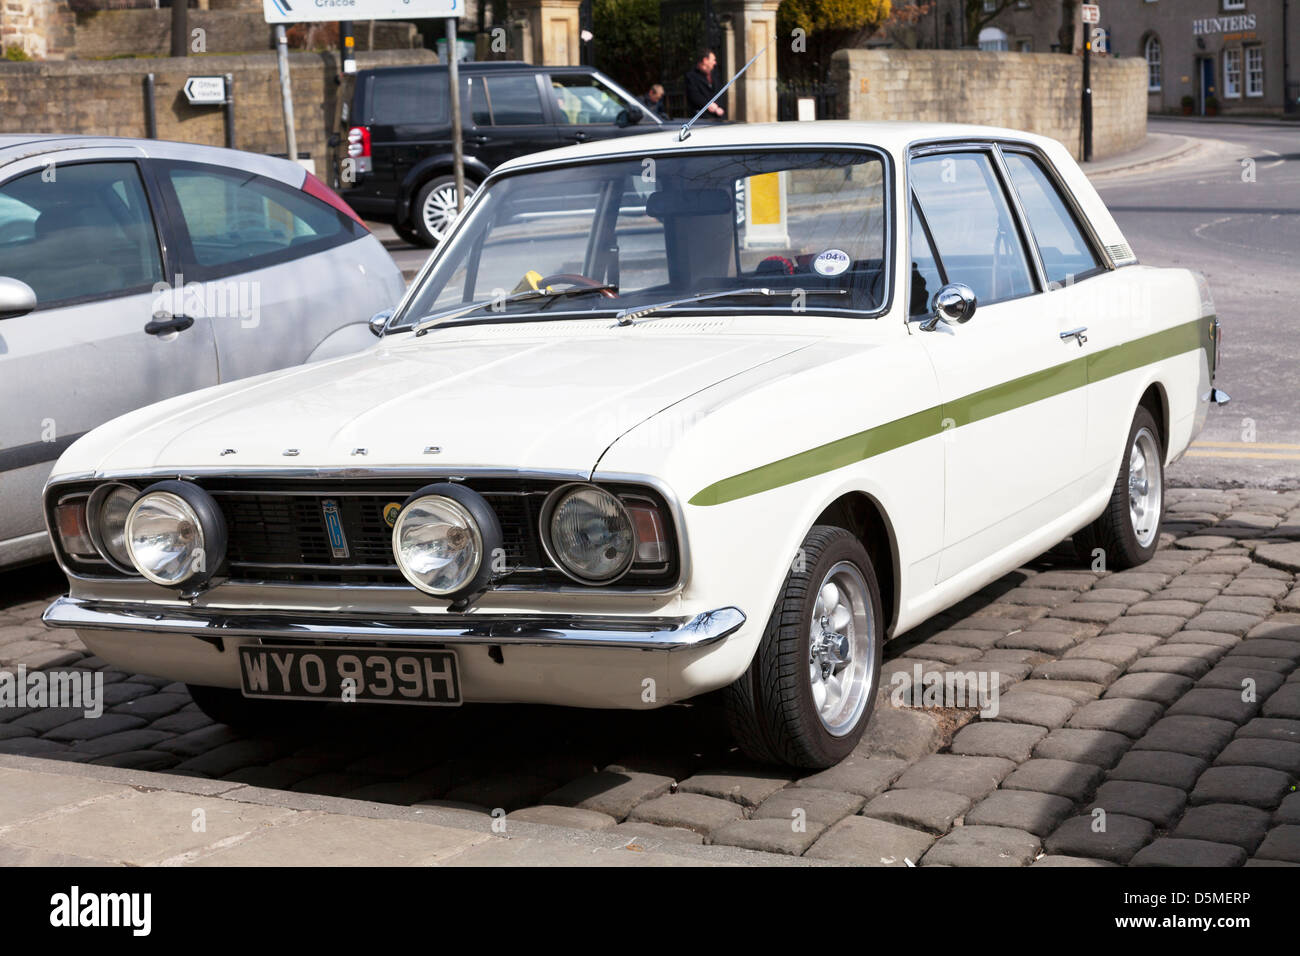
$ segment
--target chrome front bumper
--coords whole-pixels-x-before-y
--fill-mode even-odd
[[[615,616],[554,616],[409,614],[377,617],[319,612],[213,609],[61,597],[46,610],[42,618],[48,626],[90,630],[132,631],[212,639],[229,637],[318,642],[353,642],[358,641],[431,645],[460,645],[475,644],[604,647],[667,651],[712,645],[738,630],[747,620],[743,612],[733,606],[702,613],[690,618]]]

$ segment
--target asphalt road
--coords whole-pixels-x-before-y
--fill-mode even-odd
[[[1300,340],[1291,311],[1300,259],[1300,124],[1290,127],[1151,119],[1150,131],[1195,137],[1202,145],[1185,159],[1151,169],[1098,177],[1095,184],[1144,264],[1193,268],[1206,274],[1224,330],[1222,364],[1216,384],[1232,397],[1231,405],[1211,411],[1205,430],[1186,457],[1170,469],[1169,481],[1183,486],[1300,488]]]

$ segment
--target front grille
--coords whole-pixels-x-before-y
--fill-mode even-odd
[[[425,479],[406,486],[369,487],[362,481],[314,488],[304,483],[260,482],[200,481],[222,508],[228,527],[227,563],[224,574],[230,581],[367,585],[408,585],[392,558],[392,528],[385,519],[385,510],[400,504],[420,487],[438,479]],[[540,540],[539,519],[546,495],[561,483],[531,484],[514,481],[466,481],[467,486],[482,494],[497,515],[502,528],[507,574],[496,585],[541,588],[574,584],[548,558]],[[620,582],[623,586],[664,587],[676,580],[677,558],[675,552],[669,562],[655,567],[636,567]],[[332,546],[325,516],[327,501],[338,511],[345,547]],[[656,499],[667,521],[672,520],[659,498],[638,487],[636,495]]]

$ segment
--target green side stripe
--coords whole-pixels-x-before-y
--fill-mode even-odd
[[[708,506],[729,502],[832,471],[940,433],[945,427],[958,427],[988,418],[1189,351],[1204,347],[1213,356],[1210,327],[1214,316],[1209,316],[1088,355],[975,392],[938,407],[930,408],[717,481],[690,498],[689,505]]]

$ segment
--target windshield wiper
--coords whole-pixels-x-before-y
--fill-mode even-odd
[[[710,299],[734,296],[792,296],[802,293],[842,295],[850,294],[848,289],[779,290],[762,287],[704,292],[678,299],[656,303],[633,309],[626,309],[616,314],[617,324],[623,326],[631,325],[636,319],[676,306],[689,304]]]
[[[481,309],[497,306],[502,307],[529,300],[558,298],[593,292],[608,291],[617,292],[617,288],[612,286],[574,288],[555,291],[537,290],[527,290],[509,295],[504,298],[494,298],[465,304],[423,319],[413,325],[412,331],[418,336],[439,325],[470,314]],[[530,313],[516,313],[520,316]]]

